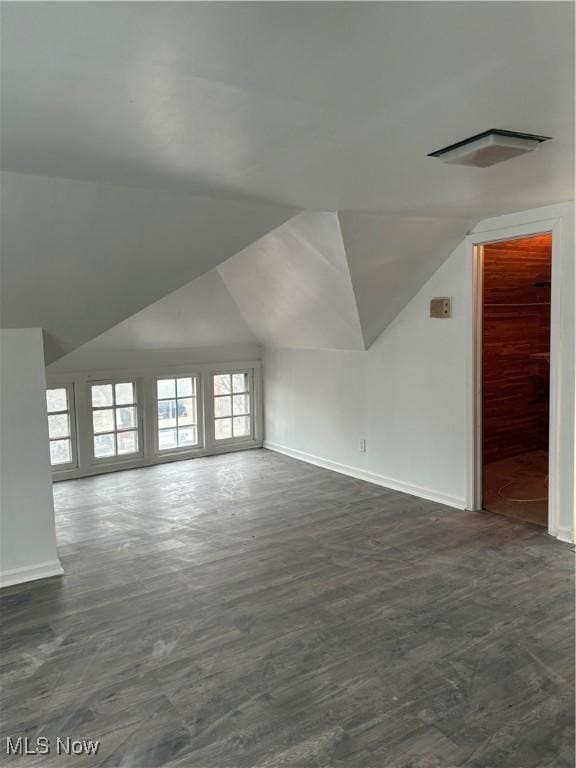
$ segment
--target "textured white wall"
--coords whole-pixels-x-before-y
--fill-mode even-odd
[[[42,332],[39,328],[0,330],[0,414],[1,418],[0,441],[0,500],[0,579],[2,586],[55,575],[62,572],[57,554],[47,425],[44,360]]]
[[[285,450],[293,455],[413,493],[464,508],[466,504],[467,456],[468,443],[467,420],[472,384],[468,362],[471,346],[471,272],[469,247],[463,242],[366,352],[355,352],[283,350],[268,347],[264,348],[265,444]],[[575,382],[574,375],[574,231],[572,206],[566,204],[485,220],[474,230],[480,233],[557,217],[561,220],[562,274],[559,278],[561,311],[559,388],[561,413],[560,444],[559,535],[570,539],[573,529],[574,501]],[[453,319],[435,320],[428,318],[429,298],[445,295],[453,297]],[[367,439],[367,453],[359,452],[360,439]]]

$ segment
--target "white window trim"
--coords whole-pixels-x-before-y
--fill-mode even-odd
[[[208,387],[211,404],[211,413],[208,422],[210,426],[210,438],[213,445],[218,446],[235,445],[253,441],[255,432],[254,413],[254,383],[253,370],[244,368],[237,368],[225,370],[215,370],[211,372]],[[239,394],[248,394],[249,400],[250,434],[246,436],[216,439],[215,434],[215,423],[217,419],[214,413],[214,401],[216,396],[214,393],[214,376],[225,374],[247,374],[248,378],[248,389],[247,393],[236,393]],[[232,416],[221,418],[234,418]]]
[[[72,372],[53,372],[47,369],[47,388],[73,384],[75,397],[75,429],[77,456],[77,466],[53,472],[53,481],[59,481],[136,468],[262,447],[263,435],[262,360],[240,360],[231,362],[143,365],[128,368],[106,369]],[[92,416],[89,384],[105,382],[135,381],[137,386],[137,395],[140,435],[139,454],[93,460],[92,429]],[[199,417],[202,421],[202,447],[184,448],[173,451],[156,452],[156,415],[155,382],[158,377],[186,376],[192,373],[200,378]],[[252,439],[242,438],[215,442],[208,427],[211,422],[213,405],[212,393],[208,383],[214,373],[252,372]]]
[[[51,465],[51,470],[53,475],[57,475],[61,473],[70,471],[78,468],[78,457],[77,438],[76,423],[75,390],[73,382],[63,382],[55,381],[46,385],[46,390],[57,389],[65,389],[67,393],[68,411],[63,411],[47,412],[47,417],[51,415],[56,415],[60,413],[67,413],[69,417],[70,430],[71,454],[72,458],[70,462],[62,463]],[[49,443],[58,438],[49,439]]]
[[[203,392],[202,387],[203,383],[201,374],[196,371],[190,371],[186,372],[178,372],[164,373],[154,378],[153,398],[154,416],[154,427],[153,431],[154,451],[155,456],[161,457],[165,457],[184,453],[188,454],[203,451],[204,445],[203,410],[202,406],[203,400]],[[197,421],[196,425],[198,440],[197,444],[192,446],[188,445],[178,446],[167,449],[160,449],[159,444],[159,434],[160,430],[157,415],[157,405],[160,400],[157,396],[157,382],[163,380],[170,379],[185,378],[187,377],[195,379],[196,385],[196,413]],[[177,400],[179,398],[163,398],[164,400],[173,399]]]
[[[141,401],[141,388],[139,380],[135,377],[115,376],[111,378],[90,380],[87,384],[87,400],[90,410],[90,463],[96,465],[114,465],[128,463],[144,456],[144,436]],[[93,411],[110,409],[115,410],[117,406],[115,396],[115,384],[128,382],[133,383],[135,395],[136,421],[136,427],[138,443],[138,451],[127,454],[119,454],[103,457],[96,457],[94,451],[94,440],[95,434],[93,430]],[[113,406],[92,407],[91,386],[106,385],[112,385],[113,391]],[[115,427],[114,432],[116,445],[118,432],[135,430],[119,430]],[[131,403],[126,407],[132,407]],[[111,432],[101,434],[113,434]]]

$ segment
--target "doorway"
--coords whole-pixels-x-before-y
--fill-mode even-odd
[[[548,522],[549,411],[550,401],[550,336],[552,257],[552,233],[482,244],[481,249],[481,415],[482,507],[492,512],[547,527]]]

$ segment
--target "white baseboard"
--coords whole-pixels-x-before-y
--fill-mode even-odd
[[[413,485],[358,468],[332,461],[301,451],[269,441],[264,441],[263,448],[280,453],[311,464],[381,486],[449,506],[463,511],[466,507],[465,499],[456,497],[419,486]]]
[[[0,588],[2,588],[18,584],[52,577],[62,575],[64,572],[60,562],[57,558],[56,560],[25,567],[8,570],[0,573]]]
[[[555,537],[559,540],[566,543],[574,544],[574,531],[570,528],[558,527],[555,533]]]

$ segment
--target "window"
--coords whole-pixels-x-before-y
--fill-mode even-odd
[[[99,459],[127,456],[139,452],[139,437],[135,382],[131,381],[124,382],[91,384],[91,396],[94,458]]]
[[[158,450],[162,451],[199,446],[198,412],[197,405],[197,377],[193,376],[186,377],[162,378],[157,380],[157,408]]]
[[[225,440],[251,437],[252,432],[251,425],[251,409],[250,380],[248,372],[234,372],[230,373],[215,374],[213,378],[214,386],[214,432],[215,440]]]
[[[68,386],[48,388],[46,394],[47,402],[50,457],[52,467],[73,464],[75,460],[74,455],[73,433],[72,388]]]

